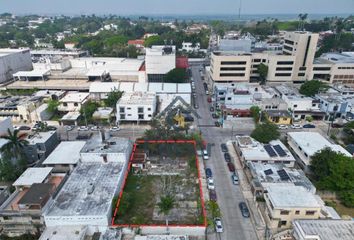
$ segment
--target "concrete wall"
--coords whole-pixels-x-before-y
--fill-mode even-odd
[[[19,71],[28,71],[33,69],[30,52],[29,50],[24,50],[16,52],[13,52],[13,50],[8,50],[12,52],[9,55],[1,56],[1,50],[0,53],[0,83],[7,81],[11,79],[12,79],[13,74]],[[6,53],[6,50],[3,51]]]
[[[12,123],[11,118],[8,117],[6,118],[0,122],[0,136],[3,136],[8,134],[8,130],[9,128],[11,132],[13,131],[13,127]]]

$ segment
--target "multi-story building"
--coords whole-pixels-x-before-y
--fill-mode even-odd
[[[28,71],[33,69],[30,52],[29,49],[0,49],[0,83],[2,83],[10,80],[13,78],[13,74],[19,71]]]
[[[166,73],[175,68],[176,68],[176,50],[175,46],[169,46],[153,46],[150,48],[146,48],[145,64],[146,78],[149,82],[163,82],[164,77]]]
[[[182,44],[182,51],[191,52],[198,52],[200,49],[200,43],[184,42]]]
[[[50,153],[54,150],[59,143],[59,140],[58,135],[56,131],[49,131],[47,132],[39,132],[32,134],[28,135],[26,139],[28,142],[28,146],[27,144],[24,148],[24,152],[26,156],[26,158],[29,163],[33,163],[38,161],[42,161],[48,157]]]
[[[76,92],[69,92],[61,99],[60,100],[60,105],[58,106],[58,110],[64,112],[79,112],[83,104],[88,100],[89,94],[90,93]]]
[[[116,115],[117,122],[126,121],[150,121],[153,117],[156,111],[156,93],[142,92],[135,92],[127,93],[129,92],[124,92],[122,97],[118,101],[116,106],[117,108],[117,117]]]
[[[311,161],[311,157],[317,152],[325,148],[329,148],[334,151],[341,153],[349,157],[353,156],[340,145],[334,144],[330,142],[324,137],[317,132],[288,132],[288,142],[289,146],[298,157],[299,162],[298,163],[307,173],[309,170],[309,166]]]
[[[344,96],[337,93],[320,93],[322,94],[318,94],[314,97],[320,102],[320,107],[321,111],[325,112],[328,120],[334,120],[334,118],[342,117],[346,117],[348,113],[352,113],[352,107],[354,103],[354,96]]]
[[[320,218],[321,214],[321,208],[323,204],[316,198],[314,194],[310,192],[301,186],[289,185],[283,186],[274,185],[267,187],[267,193],[264,194],[264,197],[266,205],[266,211],[264,215],[266,216],[266,220],[270,229],[274,231],[290,228],[293,220],[298,219],[316,219]]]

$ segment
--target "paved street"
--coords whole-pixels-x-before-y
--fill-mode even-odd
[[[222,221],[224,229],[223,233],[216,235],[215,233],[208,235],[208,239],[223,239],[227,240],[231,239],[235,240],[239,239],[241,240],[248,239],[252,240],[257,239],[254,228],[250,219],[242,217],[241,213],[238,206],[238,203],[245,200],[238,186],[233,185],[231,181],[231,174],[228,169],[219,144],[225,143],[232,138],[232,133],[229,129],[225,129],[214,127],[214,119],[212,119],[209,109],[210,105],[207,101],[207,97],[205,93],[198,66],[192,66],[192,72],[193,78],[195,81],[197,96],[196,100],[199,107],[198,112],[202,118],[198,120],[199,129],[201,130],[204,140],[208,143],[212,144],[210,156],[210,160],[204,162],[206,166],[212,169],[218,200],[222,215]],[[234,132],[234,134],[250,134],[249,130],[244,132]]]

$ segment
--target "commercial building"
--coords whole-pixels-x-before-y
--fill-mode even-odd
[[[0,83],[3,83],[12,79],[13,78],[13,74],[19,71],[29,71],[33,69],[30,53],[29,49],[0,49]]]
[[[80,158],[80,153],[82,149],[86,143],[85,141],[64,141],[59,144],[47,158],[43,161],[42,165],[50,167],[53,167],[53,171],[56,172],[71,172],[79,162]]]
[[[130,93],[124,92],[122,97],[118,101],[116,105],[117,112],[116,117],[118,123],[122,121],[149,121],[153,118],[156,111],[156,105],[157,101],[156,97],[156,93],[142,92],[132,92]]]
[[[345,155],[351,157],[352,155],[340,145],[334,144],[330,142],[323,136],[316,132],[287,132],[288,139],[288,143],[291,148],[298,157],[299,161],[299,165],[306,171],[309,171],[309,166],[311,161],[311,157],[317,152],[323,150],[321,149],[329,148],[333,151],[344,154]]]
[[[58,111],[69,112],[79,112],[83,104],[88,100],[89,94],[90,93],[78,92],[69,92],[61,99],[59,100],[60,104],[58,107]]]
[[[39,132],[32,134],[28,135],[26,139],[28,141],[28,145],[24,146],[24,152],[26,156],[26,158],[29,163],[33,163],[38,161],[42,161],[46,159],[49,155],[56,147],[59,143],[59,140],[58,135],[56,131],[49,131],[45,132]]]
[[[330,118],[342,118],[346,117],[348,113],[352,113],[354,109],[352,107],[354,104],[354,96],[347,96],[341,95],[337,93],[323,93],[315,95],[317,96],[314,97],[319,101],[320,110],[326,113],[326,118],[329,120],[333,120]]]
[[[254,44],[251,39],[220,39],[218,45],[218,50],[221,51],[225,51],[244,52],[251,52],[254,47]]]
[[[256,163],[279,164],[283,164],[288,167],[294,167],[295,159],[291,153],[286,147],[280,140],[274,140],[267,144],[263,144],[256,141],[249,136],[236,136],[236,141],[234,144],[236,151],[240,157],[243,165],[247,165],[250,162]]]
[[[47,50],[41,49],[43,50],[31,50],[30,53],[31,57],[36,61],[36,60],[41,58],[56,57],[61,57],[78,58],[88,56],[88,51],[78,50],[70,50],[72,51],[64,50]]]
[[[153,46],[150,48],[146,48],[145,65],[146,79],[150,82],[163,82],[164,77],[166,73],[175,68],[176,68],[176,50],[175,46],[169,46]]]
[[[266,220],[269,224],[270,229],[274,231],[283,229],[290,228],[293,220],[298,219],[316,219],[320,218],[321,214],[320,213],[322,205],[319,198],[318,200],[314,195],[301,186],[284,186],[272,185],[267,188],[267,193],[264,194],[264,197],[266,205],[266,212],[264,215],[266,216]]]
[[[293,220],[293,236],[295,240],[331,240],[335,239],[342,240],[350,240],[354,239],[354,231],[353,233],[354,225],[354,220],[322,220],[316,219],[318,220]]]
[[[200,49],[200,43],[184,42],[182,42],[182,51],[191,52],[198,52]]]
[[[44,224],[42,214],[51,204],[53,197],[60,188],[65,180],[65,174],[57,174],[51,173],[52,168],[28,168],[13,185],[17,188],[6,200],[0,207],[0,220],[2,228],[2,233],[11,236],[17,236],[28,233],[35,234],[43,230]]]

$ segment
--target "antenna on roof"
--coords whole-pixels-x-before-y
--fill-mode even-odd
[[[238,17],[240,20],[241,14],[242,0],[240,0],[238,13]]]

